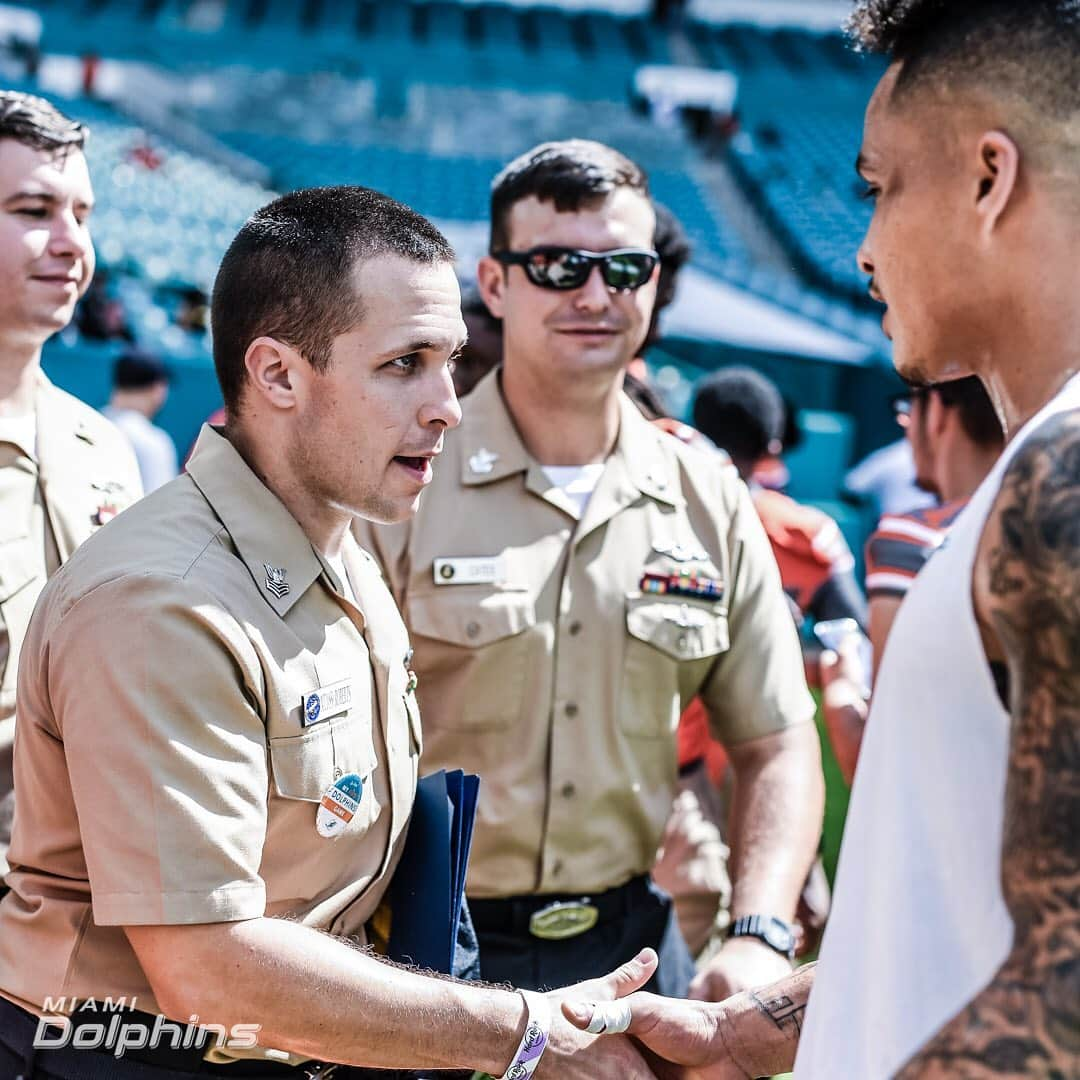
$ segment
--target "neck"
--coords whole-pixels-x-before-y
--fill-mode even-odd
[[[333,558],[338,556],[351,521],[351,515],[331,505],[290,470],[291,455],[270,448],[282,446],[282,442],[266,437],[260,442],[248,438],[245,429],[226,427],[225,435],[255,475],[281,502],[298,523],[313,546],[324,555]],[[259,418],[248,415],[246,419],[257,424]]]
[[[959,452],[954,451],[944,455],[939,467],[939,474],[937,478],[937,492],[942,501],[946,503],[969,498],[976,490],[991,470],[1000,453],[998,447],[986,448],[971,444]]]
[[[529,454],[542,465],[580,465],[603,462],[614,448],[619,429],[619,397],[623,377],[604,372],[579,375],[560,383],[550,378],[539,377],[524,363],[515,364],[508,355],[501,373],[501,388],[508,409]]]
[[[40,369],[41,346],[6,341],[0,335],[0,416],[18,416],[33,412],[36,390],[37,375]]]

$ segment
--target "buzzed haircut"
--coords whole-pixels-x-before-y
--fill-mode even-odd
[[[265,335],[294,347],[316,372],[324,372],[330,364],[333,340],[364,321],[363,299],[357,295],[354,271],[359,261],[392,254],[426,265],[454,262],[454,251],[442,233],[423,216],[384,194],[355,185],[297,190],[261,207],[242,227],[225,254],[214,284],[211,306],[214,363],[229,419],[236,417],[246,379],[245,356],[251,341]]]
[[[1009,132],[1036,163],[1047,166],[1064,153],[1075,163],[1080,152],[1077,117],[1080,112],[1080,0],[859,0],[847,22],[847,30],[857,49],[883,55],[902,64],[894,90],[898,97],[917,87],[935,86],[953,93],[969,87],[1004,103],[1017,129]]]
[[[521,200],[533,197],[543,203],[552,202],[558,212],[574,212],[595,206],[616,189],[628,188],[649,199],[648,178],[639,166],[615,149],[595,141],[573,139],[541,144],[516,158],[501,170],[492,183],[490,211],[491,228],[490,251],[496,253],[507,250],[510,242],[508,221],[511,208]]]
[[[84,125],[69,118],[44,98],[18,91],[0,91],[0,139],[11,139],[31,148],[46,151],[67,152],[71,150],[80,150],[84,147],[88,132]]]
[[[945,406],[956,410],[964,431],[971,440],[980,447],[1001,449],[1004,444],[1004,434],[1001,421],[981,380],[976,376],[968,376],[963,378],[935,385],[930,390],[936,392]]]

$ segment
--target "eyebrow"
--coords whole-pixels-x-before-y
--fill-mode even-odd
[[[446,341],[436,341],[429,339],[419,339],[387,351],[386,356],[403,356],[418,352],[431,351],[440,351],[446,347]],[[451,355],[456,355],[469,340],[465,337],[453,347]]]
[[[55,205],[62,200],[56,194],[46,191],[40,191],[23,189],[12,194],[4,200],[4,205],[23,200],[36,200]],[[74,205],[86,209],[93,209],[95,202],[82,199],[78,199]]]

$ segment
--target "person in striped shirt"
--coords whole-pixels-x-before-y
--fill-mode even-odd
[[[940,504],[906,513],[883,515],[866,545],[866,590],[869,602],[869,632],[873,647],[875,676],[895,615],[914,577],[943,541],[950,528],[983,478],[988,474],[1004,445],[1001,423],[987,393],[978,377],[972,376],[928,387],[917,387],[894,401],[896,415],[912,447],[918,486],[936,496]]]

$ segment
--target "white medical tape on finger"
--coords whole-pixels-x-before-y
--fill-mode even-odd
[[[616,1034],[625,1032],[629,1028],[631,1021],[631,1005],[626,999],[616,1001],[595,1003],[593,1007],[593,1014],[586,1029],[589,1034]]]

